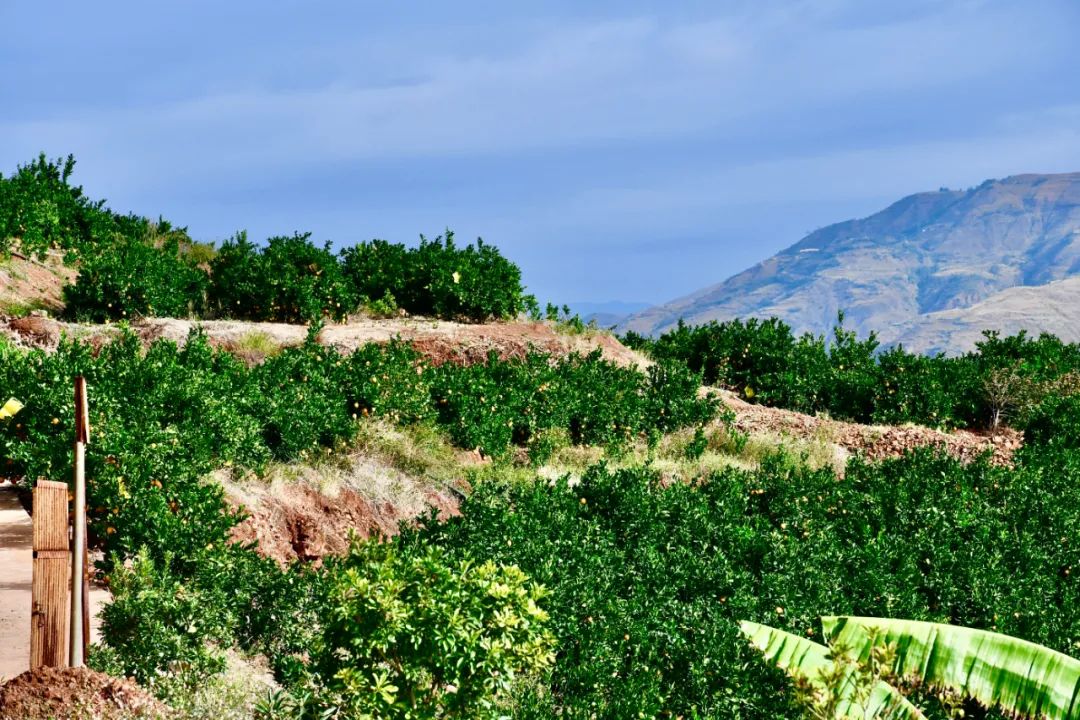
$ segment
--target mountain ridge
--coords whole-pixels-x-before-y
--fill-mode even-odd
[[[1043,285],[1080,273],[1080,172],[1056,174],[1027,173],[985,182],[967,190],[941,190],[911,194],[866,217],[822,227],[769,258],[721,282],[634,315],[624,321],[622,328],[652,335],[672,327],[681,318],[691,324],[742,317],[780,316],[798,332],[828,332],[840,310],[845,312],[849,325],[864,335],[875,330],[886,344],[896,342],[903,336],[914,346],[924,345],[915,328],[921,316],[970,307],[1012,287]]]

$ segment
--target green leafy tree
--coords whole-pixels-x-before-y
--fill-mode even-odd
[[[82,188],[71,183],[76,160],[70,155],[65,159],[50,160],[43,153],[32,162],[17,168],[14,174],[5,178],[0,174],[0,257],[8,256],[13,249],[41,258],[52,248],[68,251],[77,250],[99,237],[112,235],[117,228],[115,220],[102,201],[92,201],[85,196]]]
[[[246,232],[240,234],[222,244],[211,263],[210,308],[219,316],[265,321],[303,322],[329,318],[341,320],[356,308],[356,298],[327,242],[321,249],[310,241],[310,233],[271,237],[265,247],[258,247],[247,239]]]
[[[412,314],[478,322],[490,319],[512,318],[530,309],[536,301],[523,292],[520,269],[500,254],[498,249],[480,240],[463,248],[457,247],[452,231],[447,231],[445,235],[430,239],[421,236],[419,247],[411,248],[378,240],[359,244],[343,251],[341,257],[343,270],[357,296],[367,303],[391,304]]]
[[[101,242],[95,252],[84,254],[79,264],[79,273],[74,283],[64,286],[65,315],[81,321],[97,322],[120,319],[132,319],[140,316],[189,317],[201,315],[205,306],[209,280],[206,272],[189,261],[181,248],[190,246],[190,240],[183,229],[174,229],[167,223],[147,227],[143,234],[134,238],[120,236],[109,242]]]
[[[328,616],[314,661],[315,670],[324,677],[334,703],[350,718],[496,718],[517,677],[544,671],[554,660],[552,634],[546,629],[547,613],[539,606],[546,593],[515,567],[450,561],[434,547],[416,555],[402,554],[392,542],[357,542],[346,557],[329,565]]]

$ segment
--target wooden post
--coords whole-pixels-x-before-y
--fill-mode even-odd
[[[42,666],[63,668],[68,666],[68,651],[67,642],[70,556],[68,530],[68,484],[63,482],[39,481],[33,491],[33,555],[30,668],[35,669]]]
[[[84,666],[87,638],[85,629],[88,625],[87,583],[88,579],[86,564],[87,553],[86,542],[86,525],[85,448],[89,440],[90,429],[85,379],[79,375],[75,380],[75,414],[74,471],[71,566],[70,667]]]

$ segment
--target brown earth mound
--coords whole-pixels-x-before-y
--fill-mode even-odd
[[[992,434],[961,430],[948,433],[917,425],[891,426],[877,426],[838,421],[787,410],[751,404],[730,392],[722,391],[724,402],[736,415],[736,429],[749,434],[768,433],[806,440],[830,443],[849,453],[861,455],[870,459],[897,457],[912,449],[930,446],[939,447],[960,460],[969,462],[990,451],[994,463],[1009,464],[1015,451],[1022,447],[1023,433],[1004,427]]]
[[[132,681],[113,677],[85,668],[73,669],[40,668],[22,674],[0,686],[0,720],[41,720],[62,718],[76,720],[132,720],[137,719],[156,720],[175,717],[167,708]]]
[[[482,362],[492,351],[502,358],[525,356],[531,349],[562,356],[572,352],[586,353],[599,349],[605,358],[622,365],[649,364],[640,355],[622,345],[615,337],[603,332],[568,334],[559,332],[553,324],[545,322],[498,322],[483,324],[469,324],[412,318],[382,320],[356,319],[346,323],[326,325],[319,335],[318,341],[348,354],[367,343],[385,343],[397,338],[410,342],[435,363],[450,361],[462,363]],[[252,340],[257,338],[261,353],[267,346],[282,347],[303,343],[307,333],[306,326],[281,323],[259,323],[236,321],[197,321],[157,318],[134,321],[130,327],[147,343],[161,337],[183,344],[193,327],[202,327],[211,343],[249,359],[259,360],[259,353],[251,354]],[[0,335],[21,346],[54,350],[62,335],[84,339],[96,347],[118,333],[115,325],[84,325],[59,321],[48,317],[0,318]]]
[[[255,542],[259,553],[285,564],[297,560],[317,562],[328,556],[344,554],[348,548],[350,534],[354,532],[363,539],[375,534],[386,536],[397,534],[401,521],[411,519],[417,514],[390,501],[375,502],[348,488],[341,489],[331,497],[306,484],[292,484],[259,493],[257,498],[247,497],[242,500],[230,492],[230,498],[235,505],[242,505],[248,517],[233,529],[233,540],[240,543]],[[456,499],[447,494],[429,491],[425,499],[428,507],[436,509],[442,519],[459,513]]]

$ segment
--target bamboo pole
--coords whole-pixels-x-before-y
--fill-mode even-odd
[[[69,658],[67,643],[70,557],[68,530],[68,486],[66,482],[39,481],[33,491],[33,564],[30,655],[30,668],[47,667],[67,667]]]
[[[89,440],[90,431],[85,378],[79,375],[75,380],[75,416],[73,518],[71,565],[71,604],[69,657],[71,667],[82,667],[84,663],[87,637],[85,630],[88,624],[88,607],[85,601],[87,576],[86,561],[86,527],[85,448]]]

